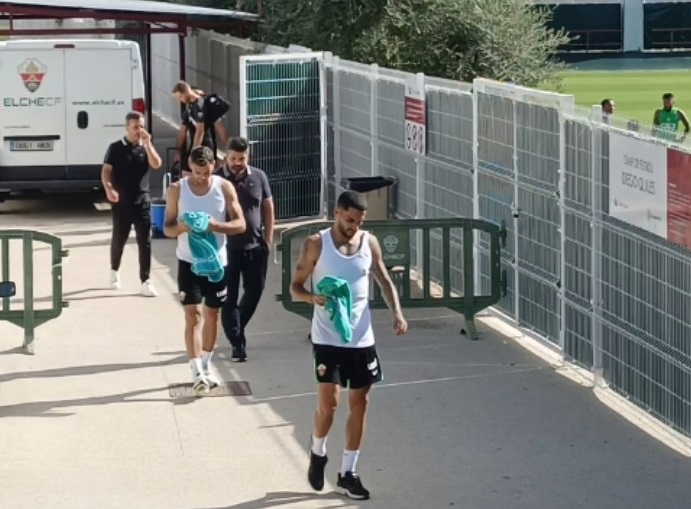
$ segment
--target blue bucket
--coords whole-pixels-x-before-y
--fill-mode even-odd
[[[164,231],[165,216],[166,204],[165,200],[159,200],[153,200],[151,204],[151,211],[152,233],[155,238],[161,238],[165,236]]]

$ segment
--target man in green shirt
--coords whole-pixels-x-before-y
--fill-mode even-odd
[[[666,140],[677,141],[677,136],[678,126],[680,121],[685,125],[684,133],[680,141],[683,142],[690,130],[690,125],[686,116],[682,110],[674,107],[674,97],[672,93],[665,93],[663,96],[663,108],[655,110],[653,121],[653,135]]]

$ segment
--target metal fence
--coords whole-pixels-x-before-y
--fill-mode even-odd
[[[506,319],[551,343],[568,360],[594,372],[613,389],[681,433],[691,437],[691,267],[686,233],[691,199],[684,205],[684,179],[671,182],[673,158],[677,167],[691,171],[691,162],[678,146],[645,136],[639,126],[608,124],[573,105],[573,97],[478,80],[470,84],[425,77],[429,152],[420,157],[404,149],[404,84],[407,73],[344,61],[326,54],[324,59],[327,119],[324,174],[327,200],[332,201],[343,178],[376,175],[398,177],[396,214],[402,218],[476,217],[506,224],[509,236],[501,265],[508,275],[508,292],[497,307]],[[188,78],[199,86],[228,96],[235,106],[228,119],[230,132],[237,132],[239,55],[266,52],[266,48],[205,32],[188,40]],[[153,56],[157,84],[154,103],[162,116],[178,120],[174,104],[163,106],[175,79],[177,40],[155,37]],[[478,288],[487,288],[490,273],[487,238],[475,237]],[[418,267],[442,281],[439,238],[431,246],[433,260],[428,267]],[[453,260],[452,291],[463,293],[461,259]],[[641,168],[660,180],[652,189],[633,171]],[[620,177],[633,189],[623,204]],[[646,160],[662,150],[667,160]],[[618,153],[610,161],[610,148]],[[618,176],[610,186],[610,175]],[[270,52],[287,51],[269,47]],[[452,240],[460,247],[462,238]]]

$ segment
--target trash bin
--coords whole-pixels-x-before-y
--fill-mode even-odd
[[[165,237],[164,230],[166,203],[165,199],[153,199],[151,203],[151,210],[152,236],[155,238],[161,238]]]
[[[390,217],[390,212],[393,208],[392,195],[393,195],[392,188],[397,182],[397,178],[391,177],[376,176],[372,177],[364,177],[346,178],[341,181],[341,187],[346,190],[353,190],[358,192],[364,194],[368,205],[367,220],[388,220]]]

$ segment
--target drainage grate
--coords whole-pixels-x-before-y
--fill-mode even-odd
[[[230,382],[223,382],[217,387],[202,397],[225,396],[248,396],[252,394],[249,383],[245,381],[234,381]],[[169,394],[171,398],[182,398],[197,397],[192,388],[192,384],[175,384],[169,386]]]

